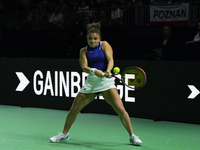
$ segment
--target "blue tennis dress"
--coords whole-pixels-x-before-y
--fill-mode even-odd
[[[105,91],[112,88],[116,88],[114,80],[115,80],[114,78],[98,77],[95,75],[89,74],[85,83],[82,88],[81,87],[80,93],[96,93]],[[101,41],[98,46],[94,48],[93,48],[88,45],[86,48],[86,52],[87,52],[86,56],[88,61],[88,66],[92,68],[95,68],[99,70],[106,71],[108,62],[107,61],[105,54],[101,46]]]

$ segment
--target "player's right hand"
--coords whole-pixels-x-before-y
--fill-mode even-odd
[[[95,71],[95,75],[98,77],[104,77],[104,73],[100,70],[96,69]]]

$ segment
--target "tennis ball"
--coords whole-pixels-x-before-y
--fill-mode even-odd
[[[115,67],[113,70],[114,73],[116,74],[120,72],[120,68],[119,67]]]

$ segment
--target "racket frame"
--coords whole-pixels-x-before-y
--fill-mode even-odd
[[[141,68],[136,66],[130,66],[132,67],[128,67],[125,69],[124,70],[122,73],[114,74],[111,74],[111,76],[115,78],[121,82],[121,83],[129,88],[134,89],[140,89],[144,87],[146,83],[147,78],[146,75],[145,71]],[[126,81],[123,81],[122,75],[126,70],[131,69],[131,68],[140,70],[140,72],[141,70],[144,76],[144,83],[141,87],[129,86],[129,85],[124,82]],[[119,74],[121,75],[121,79],[118,77],[116,76]]]

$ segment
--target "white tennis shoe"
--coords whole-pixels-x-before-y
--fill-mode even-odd
[[[69,133],[66,134],[66,135],[62,133],[59,133],[59,134],[50,138],[50,141],[55,143],[56,142],[66,141],[69,140]]]
[[[141,145],[142,143],[142,142],[139,138],[139,137],[134,134],[132,135],[131,135],[129,139],[131,141],[129,142],[135,145]]]

